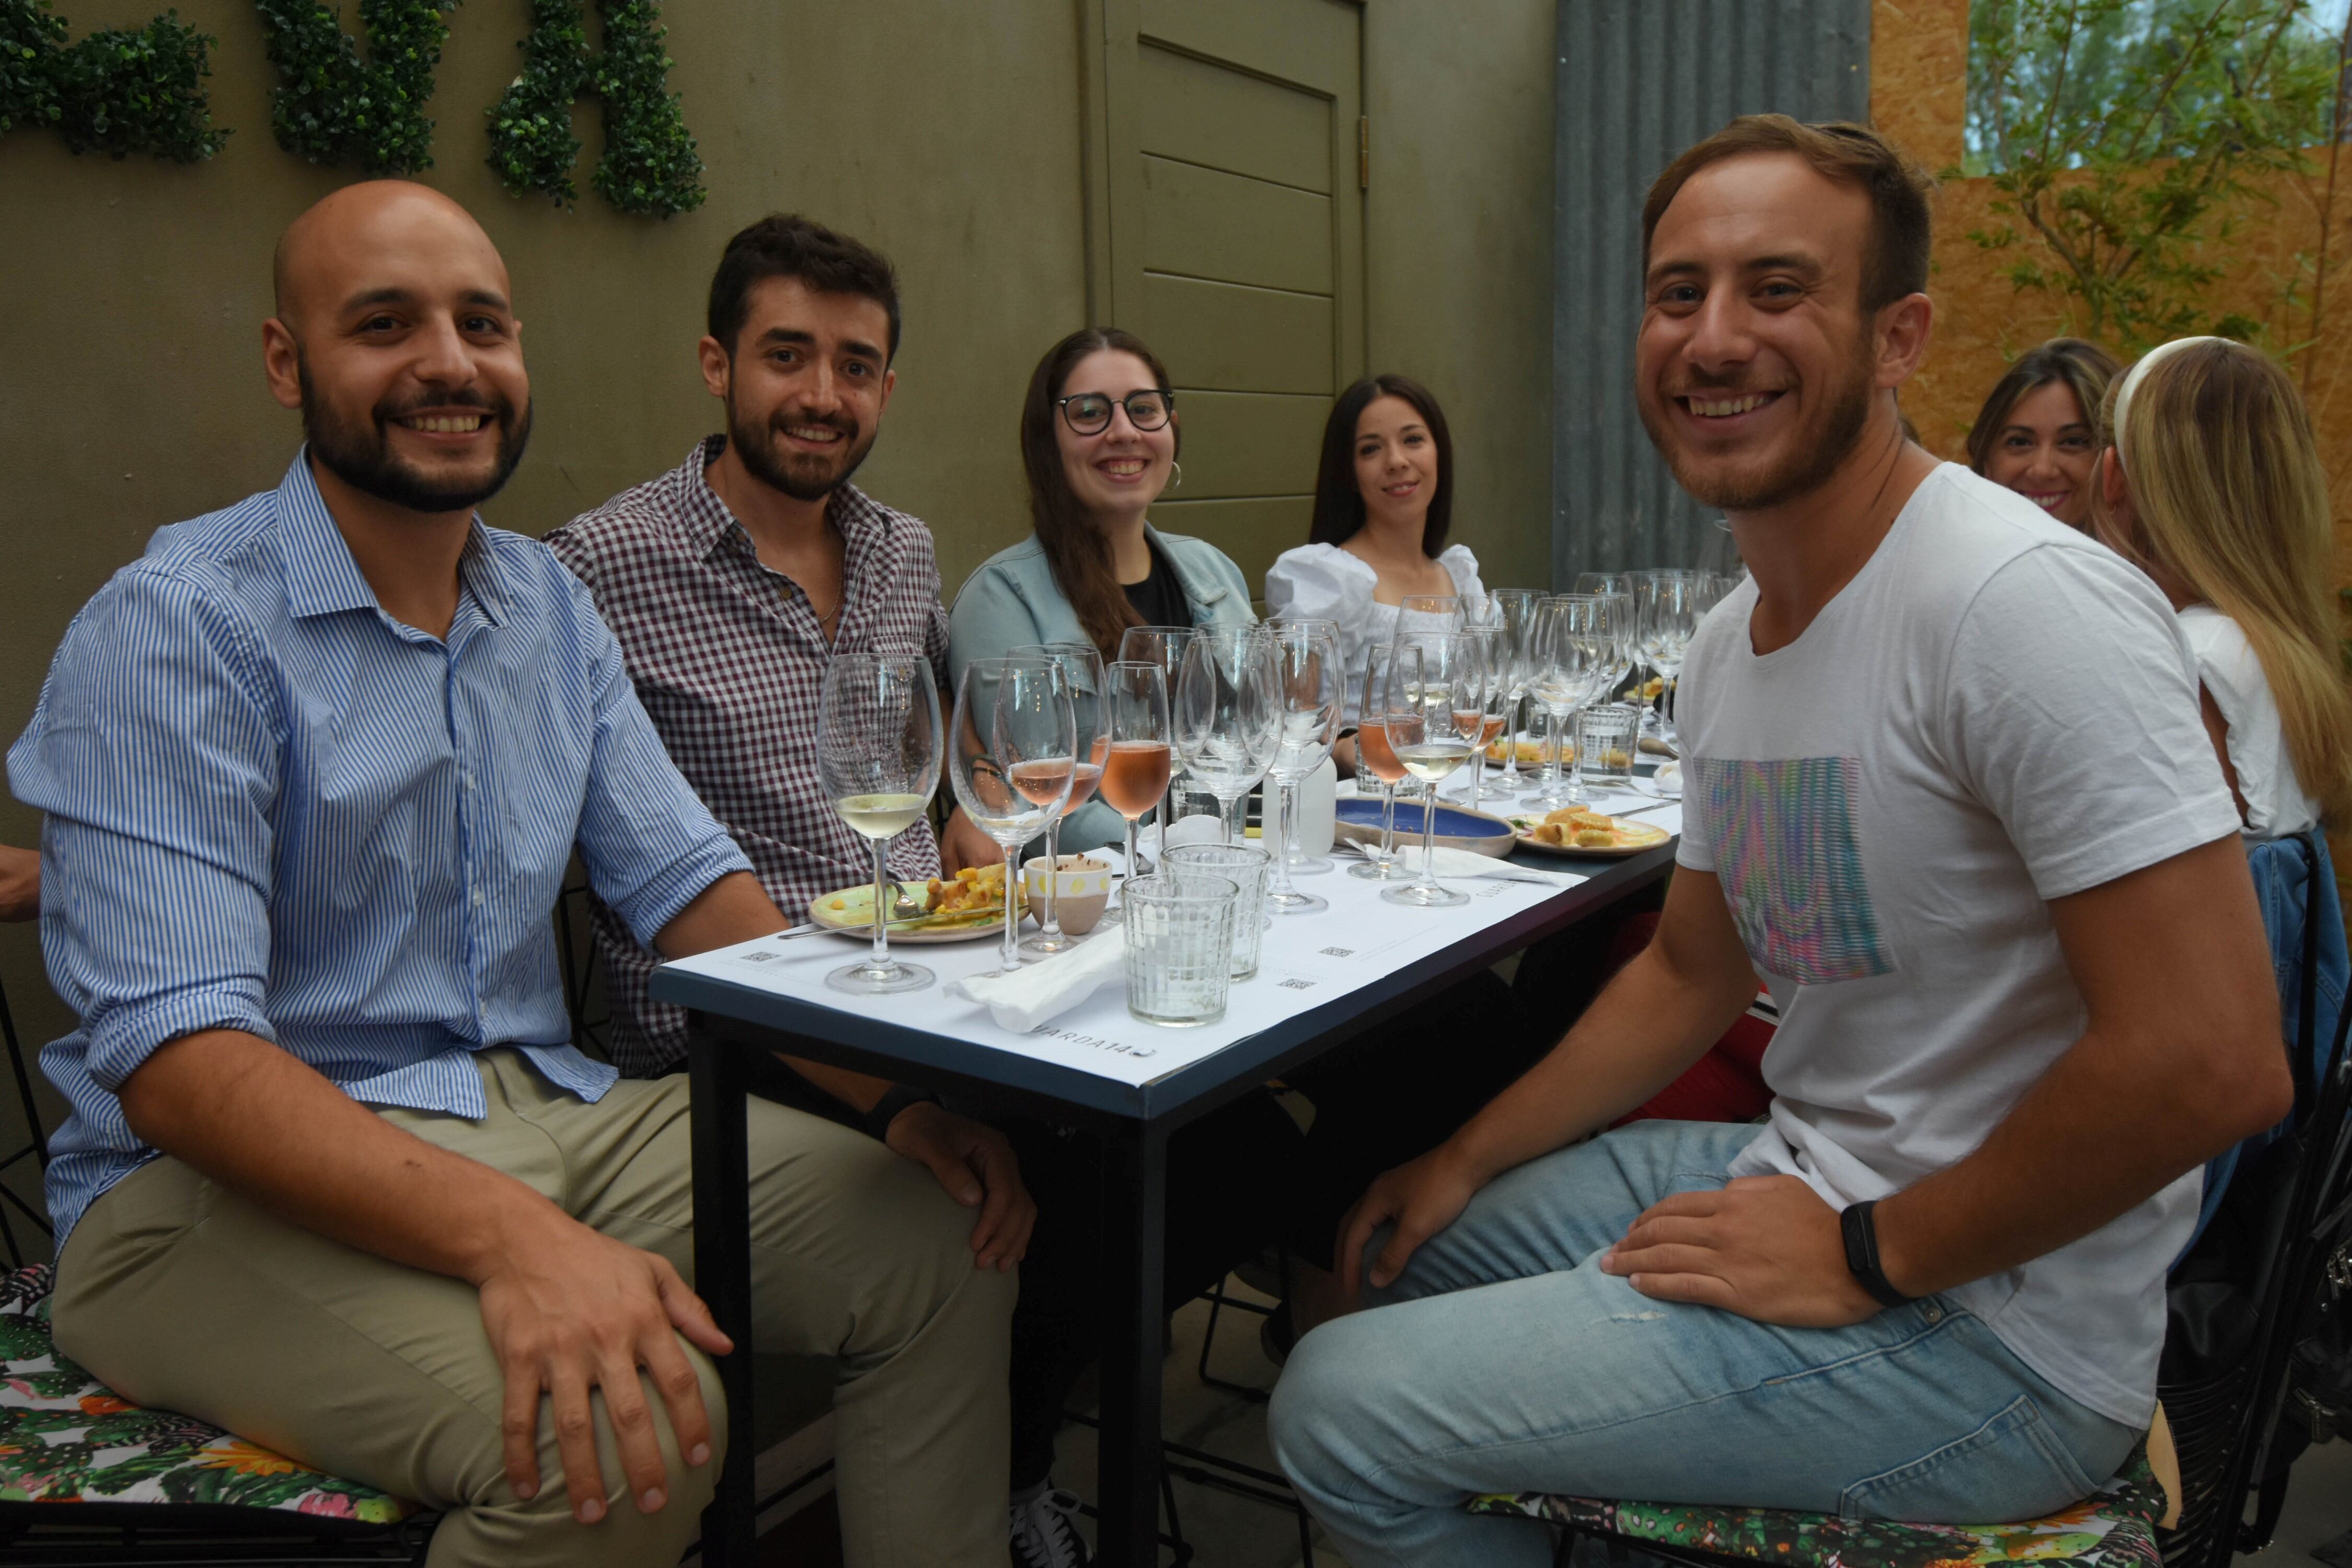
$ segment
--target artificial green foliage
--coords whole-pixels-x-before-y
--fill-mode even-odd
[[[2241,311],[2216,312],[2207,296],[2231,268],[2231,247],[2249,204],[2275,205],[2271,176],[2307,173],[2306,148],[2336,136],[2338,47],[2315,25],[2311,0],[1979,0],[1972,9],[1968,168],[1991,179],[1995,224],[1969,237],[2006,261],[2001,270],[2019,292],[2042,293],[2066,310],[2070,329],[2134,353],[2177,335],[2207,332],[2254,342],[2266,336],[2264,321]],[[2293,300],[2298,278],[2280,280],[2282,302]]]
[[[119,160],[137,152],[184,163],[208,159],[220,150],[227,133],[212,126],[204,79],[209,75],[209,50],[216,41],[166,13],[138,29],[100,29],[69,45],[67,21],[53,13],[47,0],[0,0],[0,135],[18,127],[54,129],[75,153],[100,151]]]
[[[525,68],[489,112],[492,167],[513,194],[541,193],[565,205],[578,199],[572,172],[582,146],[571,127],[572,105],[583,91],[593,90],[602,101],[605,148],[590,182],[614,206],[634,215],[665,217],[699,206],[707,194],[700,182],[703,166],[675,94],[667,92],[667,73],[673,62],[665,52],[658,5],[653,0],[597,0],[605,38],[602,56],[590,55],[583,0],[530,0],[530,32],[522,45]]]
[[[358,12],[370,41],[364,62],[334,9],[318,0],[256,0],[278,84],[272,94],[272,128],[279,145],[314,163],[355,166],[371,174],[410,174],[430,166],[433,121],[424,114],[448,29],[445,18],[459,0],[359,0]]]

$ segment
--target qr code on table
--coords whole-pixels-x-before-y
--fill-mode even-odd
[[[1319,951],[1324,955],[1343,958],[1352,956],[1355,950],[1340,947],[1328,947]]]
[[[781,953],[772,950],[763,950],[740,955],[744,963],[761,963],[782,958]]]
[[[1301,990],[1312,988],[1316,983],[1310,980],[1297,978],[1290,978],[1278,982],[1280,988]]]

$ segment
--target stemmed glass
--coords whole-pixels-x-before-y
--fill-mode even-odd
[[[1471,741],[1478,752],[1470,763],[1469,810],[1478,811],[1484,766],[1484,749],[1503,727],[1507,684],[1508,664],[1505,634],[1500,626],[1479,626],[1467,628],[1461,634],[1471,645],[1476,662],[1478,679],[1476,706],[1453,715],[1456,731]]]
[[[1272,837],[1273,883],[1266,902],[1276,914],[1306,914],[1328,908],[1327,900],[1294,889],[1290,862],[1297,838],[1297,785],[1328,756],[1340,727],[1344,704],[1345,678],[1336,622],[1301,617],[1280,619],[1267,626],[1265,636],[1273,654],[1279,721],[1277,746],[1266,773],[1276,787],[1275,833]]]
[[[1615,594],[1632,596],[1634,574],[1631,573],[1586,572],[1578,574],[1572,591],[1580,595],[1594,595]]]
[[[1425,784],[1423,858],[1420,879],[1408,886],[1382,889],[1385,901],[1429,908],[1466,905],[1468,895],[1440,886],[1433,875],[1433,846],[1437,785],[1472,755],[1472,742],[1455,731],[1453,715],[1476,705],[1475,658],[1469,642],[1458,634],[1423,635],[1397,644],[1386,689],[1379,706],[1379,719],[1390,746],[1405,770]]]
[[[1396,650],[1394,645],[1375,645],[1369,647],[1362,694],[1359,708],[1360,724],[1357,737],[1360,772],[1372,776],[1381,784],[1382,817],[1377,857],[1350,868],[1349,875],[1363,879],[1388,880],[1400,874],[1393,851],[1396,785],[1408,775],[1390,743],[1388,733],[1379,716],[1386,702]]]
[[[1696,574],[1678,571],[1659,571],[1641,574],[1636,583],[1635,607],[1642,660],[1659,672],[1662,687],[1656,701],[1659,734],[1673,744],[1672,724],[1667,716],[1665,689],[1678,676],[1685,652],[1703,612],[1701,586]]]
[[[1122,635],[1118,662],[1153,662],[1161,668],[1171,709],[1184,654],[1197,633],[1193,626],[1144,626],[1127,628]],[[1173,813],[1176,784],[1183,775],[1182,757],[1172,755],[1170,779],[1158,820],[1160,832],[1160,847],[1164,852],[1167,828]],[[1130,863],[1130,875],[1139,868]]]
[[[859,994],[896,993],[927,987],[936,981],[932,970],[893,961],[887,946],[888,920],[897,901],[887,862],[887,843],[922,816],[939,783],[942,746],[939,697],[929,659],[917,652],[878,651],[840,654],[828,661],[821,689],[818,753],[821,782],[828,798],[846,824],[871,843],[875,879],[872,946],[868,958],[827,973],[824,983],[833,989]]]
[[[1121,660],[1105,669],[1105,729],[1109,743],[1100,785],[1101,797],[1126,820],[1126,877],[1137,876],[1139,820],[1165,796],[1172,762],[1172,731],[1165,673],[1156,662]]]
[[[1507,796],[1517,793],[1521,781],[1517,747],[1519,706],[1527,695],[1536,606],[1545,595],[1530,589],[1507,589],[1494,591],[1487,599],[1503,634],[1507,664],[1503,733],[1507,741],[1506,778],[1502,786]]]
[[[1048,868],[1040,932],[1022,943],[1020,951],[1031,956],[1049,956],[1076,947],[1084,939],[1066,936],[1059,927],[1057,900],[1059,865],[1058,833],[1061,820],[1094,797],[1102,774],[1108,744],[1103,716],[1104,671],[1098,652],[1090,642],[1020,646],[1010,650],[1013,657],[1044,657],[1060,663],[1070,692],[1075,726],[1074,765],[1067,802],[1046,829],[1046,860]]]
[[[1200,628],[1185,653],[1172,707],[1178,750],[1192,777],[1218,800],[1224,843],[1241,843],[1240,803],[1265,774],[1281,736],[1274,652],[1264,626],[1252,626]]]
[[[1613,666],[1613,651],[1604,638],[1601,595],[1565,595],[1549,598],[1539,606],[1530,692],[1547,710],[1549,735],[1540,788],[1527,803],[1551,807],[1586,798],[1577,784],[1562,775],[1562,748],[1565,738],[1573,733],[1572,714],[1602,692],[1602,682]]]
[[[1460,629],[1465,619],[1465,603],[1458,595],[1407,595],[1400,600],[1397,635],[1403,636],[1418,632],[1449,632]]]
[[[1013,973],[1022,963],[1015,939],[1018,848],[1057,819],[1069,795],[1076,751],[1076,724],[1070,691],[1059,660],[1033,657],[976,659],[967,666],[960,683],[947,748],[952,790],[969,818],[1003,849],[1005,869],[1003,932],[997,974]]]

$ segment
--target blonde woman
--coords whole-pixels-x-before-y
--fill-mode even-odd
[[[2343,677],[2333,595],[2333,536],[2326,486],[2306,410],[2287,376],[2261,353],[2226,339],[2180,339],[2152,351],[2115,384],[2106,400],[2092,512],[2095,535],[2143,568],[2172,602],[2200,666],[2205,719],[2251,840],[2278,839],[2341,816],[2352,800],[2352,696]]]

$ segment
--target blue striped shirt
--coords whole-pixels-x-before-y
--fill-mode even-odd
[[[195,1030],[233,1027],[273,1041],[363,1102],[481,1117],[486,1106],[472,1051],[518,1044],[551,1083],[594,1101],[615,1076],[571,1048],[550,915],[575,844],[598,895],[646,941],[719,876],[750,865],[668,761],[586,591],[539,542],[476,524],[460,563],[461,603],[445,640],[396,622],[378,606],[299,455],[278,487],[226,510],[165,528],[83,608],[67,632],[28,728],[7,756],[15,795],[45,814],[43,943],[52,984],[80,1021],[40,1058],[73,1112],[53,1140],[46,1192],[59,1241],[105,1189],[155,1156],[128,1128],[116,1091],[160,1046]]]

